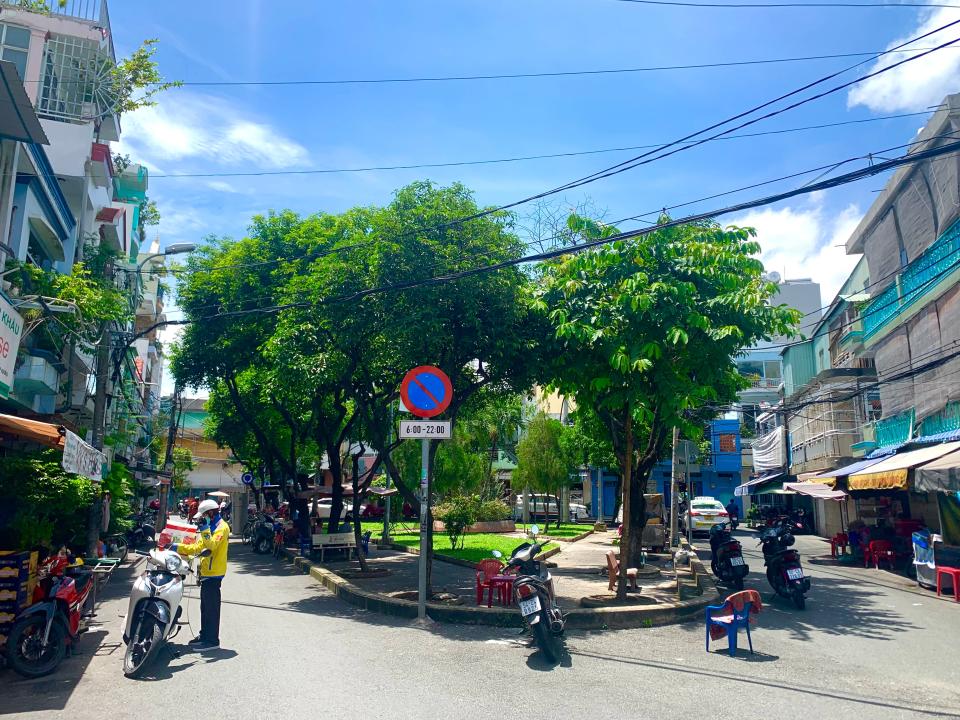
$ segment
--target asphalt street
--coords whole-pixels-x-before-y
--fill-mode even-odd
[[[21,718],[176,718],[195,713],[233,720],[270,717],[458,718],[489,717],[626,717],[872,718],[960,717],[960,607],[884,571],[819,565],[807,560],[824,552],[820,540],[802,537],[798,543],[814,585],[804,612],[780,600],[767,603],[753,634],[756,655],[747,653],[745,636],[737,658],[728,657],[724,639],[705,652],[703,623],[613,632],[569,632],[565,659],[555,667],[521,642],[514,630],[430,623],[426,626],[353,609],[287,564],[258,556],[237,543],[231,547],[230,572],[223,585],[222,649],[205,653],[163,654],[146,680],[130,680],[122,677],[122,625],[133,569],[111,582],[95,628],[84,638],[81,655],[67,659],[56,675],[28,682],[7,671],[0,672],[0,715]],[[752,538],[744,537],[753,586],[771,597]],[[198,599],[187,605],[195,631],[199,616]],[[174,643],[181,647],[192,635],[186,627]]]

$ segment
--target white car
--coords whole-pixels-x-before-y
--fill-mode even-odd
[[[723,504],[714,497],[696,497],[691,501],[690,512],[690,519],[693,533],[708,533],[713,526],[717,524],[729,522],[729,516]]]
[[[558,513],[558,505],[555,496],[531,493],[528,497],[528,506],[531,519],[543,519],[556,520]],[[585,505],[571,502],[569,506],[569,517],[571,522],[580,522],[589,519],[589,514]],[[518,494],[514,509],[514,520],[519,521],[523,516],[523,494]]]
[[[332,506],[332,498],[322,498],[317,501],[317,516],[322,520],[327,520],[330,518]],[[343,507],[343,517],[345,518],[352,513],[353,507],[351,504],[344,502]]]

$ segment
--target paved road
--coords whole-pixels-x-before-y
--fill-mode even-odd
[[[942,601],[882,572],[809,565],[814,587],[805,613],[776,602],[766,608],[754,636],[757,655],[726,656],[725,640],[707,655],[700,624],[607,633],[570,632],[567,657],[555,668],[516,641],[515,631],[480,627],[416,624],[355,610],[285,564],[253,556],[247,548],[234,545],[229,576],[224,584],[222,650],[162,658],[148,680],[133,681],[122,678],[120,635],[126,578],[111,582],[114,597],[103,604],[99,616],[105,627],[84,639],[85,655],[68,659],[57,674],[45,680],[25,681],[7,671],[0,673],[0,715],[27,718],[177,718],[195,712],[237,720],[275,716],[292,717],[436,718],[511,717],[629,717],[688,718],[704,716],[794,718],[909,718],[929,716],[935,711],[960,719],[960,605]],[[808,537],[799,543],[805,556],[821,552]],[[194,600],[188,608],[195,623],[200,613]],[[762,576],[753,575],[754,585],[767,591]]]

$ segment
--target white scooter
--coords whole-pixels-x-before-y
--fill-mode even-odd
[[[123,640],[127,647],[124,657],[123,670],[127,677],[138,677],[163,645],[177,634],[180,628],[179,621],[183,609],[181,605],[185,578],[192,572],[190,565],[175,552],[168,550],[152,550],[148,553],[136,553],[146,558],[147,566],[134,583],[130,597]],[[198,557],[204,557],[210,555],[210,550],[203,550]]]

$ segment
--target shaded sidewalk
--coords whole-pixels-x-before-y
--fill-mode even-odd
[[[558,599],[567,608],[578,607],[583,596],[609,595],[606,567],[606,553],[617,548],[610,543],[617,536],[612,532],[591,535],[574,543],[559,543],[561,551],[546,561],[553,575]],[[371,570],[386,570],[387,574],[363,576],[356,573],[358,566],[355,560],[338,560],[317,564],[345,577],[363,590],[387,595],[415,591],[418,583],[419,555],[371,545],[367,561]],[[476,574],[474,569],[435,558],[432,568],[432,583],[434,592],[455,595],[463,605],[476,605]],[[660,577],[640,581],[642,595],[666,602],[676,601],[676,581],[672,570],[661,562],[656,566],[661,569]],[[517,545],[524,541],[517,538]]]

